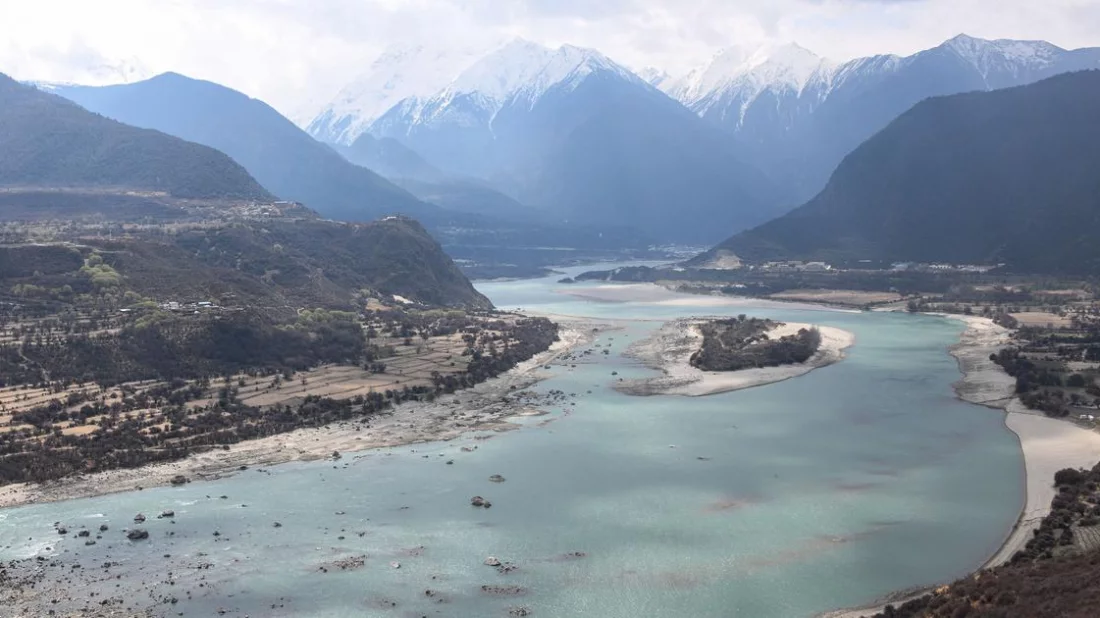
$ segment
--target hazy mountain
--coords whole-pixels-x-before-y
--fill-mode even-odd
[[[734,237],[717,247],[747,259],[854,259],[970,263],[1005,263],[1016,271],[1065,271],[1096,272],[1100,265],[1100,174],[1100,71],[1086,71],[1058,76],[1023,87],[934,98],[916,105],[844,159],[825,189],[807,204],[778,219]]]
[[[92,113],[62,98],[19,83],[0,73],[0,184],[24,187],[105,187],[164,192],[181,198],[216,198],[273,200],[272,196],[238,164],[217,150],[155,131],[128,126]]]
[[[57,86],[53,90],[90,110],[129,124],[155,129],[221,150],[241,164],[262,183],[285,199],[299,201],[328,217],[346,220],[369,220],[396,213],[429,218],[440,213],[440,209],[425,203],[368,169],[354,165],[327,146],[315,140],[265,103],[214,83],[192,79],[172,72],[138,83],[103,87]]]
[[[488,50],[490,43],[482,46],[469,46],[455,49],[433,48],[422,45],[402,45],[390,47],[374,61],[365,73],[355,78],[337,94],[336,98],[323,108],[309,124],[307,130],[318,139],[330,143],[350,145],[366,131],[374,120],[405,99],[431,96],[441,89]]]
[[[476,179],[446,178],[425,181],[411,178],[395,178],[394,182],[423,200],[453,211],[488,216],[497,221],[531,221],[538,218],[538,214],[529,207]]]
[[[372,135],[363,133],[349,147],[334,143],[333,147],[352,163],[368,168],[377,173],[390,179],[398,178],[424,180],[439,180],[447,176],[443,171],[429,163],[420,155],[397,140],[390,138],[377,138]]]
[[[708,238],[764,220],[777,213],[776,189],[756,170],[738,159],[732,143],[682,106],[633,73],[594,50],[565,46],[554,50],[518,39],[479,59],[433,96],[406,98],[370,124],[372,135],[401,141],[437,167],[459,176],[488,179],[512,198],[555,215],[560,221],[599,225],[631,225],[669,240]],[[695,226],[691,221],[710,220],[710,226]]]
[[[708,64],[679,79],[662,81],[662,88],[704,118],[732,133],[743,154],[785,185],[795,187],[805,200],[820,190],[843,157],[906,110],[927,97],[979,90],[988,90],[1026,84],[1061,73],[1100,67],[1100,49],[1065,50],[1043,41],[984,40],[960,35],[933,49],[905,57],[887,55],[862,58],[838,64],[823,59],[794,44],[753,50],[731,49],[718,53]]]

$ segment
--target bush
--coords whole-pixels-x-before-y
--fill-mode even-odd
[[[1080,484],[1086,477],[1085,473],[1079,470],[1068,468],[1060,470],[1056,473],[1054,478],[1056,486],[1070,485],[1072,486]]]

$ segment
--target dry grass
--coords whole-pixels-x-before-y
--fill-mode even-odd
[[[1047,312],[1023,312],[1009,314],[1019,322],[1020,326],[1039,327],[1046,327],[1050,326],[1056,328],[1070,327],[1072,324],[1070,318]]]
[[[393,355],[378,360],[386,365],[385,373],[373,373],[356,365],[328,365],[297,373],[287,378],[281,375],[253,376],[242,374],[212,380],[204,395],[187,403],[186,408],[196,415],[216,402],[220,388],[232,386],[243,404],[256,407],[295,406],[311,395],[337,400],[348,400],[375,392],[433,385],[433,374],[444,376],[461,374],[466,370],[470,357],[462,355],[468,346],[460,334],[425,338],[413,337],[407,346],[404,338],[389,336],[376,337],[370,342],[384,349],[392,349]],[[68,412],[75,412],[88,403],[99,402],[108,406],[121,402],[127,393],[136,394],[165,383],[155,381],[132,382],[104,390],[95,384],[78,384],[61,391],[25,386],[0,388],[0,434],[35,429],[32,425],[13,422],[13,416],[57,401],[65,402],[70,395],[84,394],[87,400],[67,407]],[[66,435],[88,435],[104,429],[103,424],[108,414],[88,418],[79,426],[67,420],[53,426]],[[169,426],[157,407],[116,413],[119,420],[145,416],[145,434],[158,427],[162,430]],[[501,334],[486,330],[482,334]],[[517,317],[504,317],[510,321]]]
[[[825,303],[855,306],[888,303],[900,301],[903,297],[898,294],[890,292],[872,292],[853,290],[831,290],[810,289],[806,290],[791,290],[770,295],[772,299],[817,303]]]

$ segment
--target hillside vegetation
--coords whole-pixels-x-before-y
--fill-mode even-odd
[[[793,212],[721,243],[718,248],[752,261],[784,259],[855,260],[978,263],[1005,263],[1011,270],[1023,272],[1095,272],[1100,266],[1100,245],[1094,241],[1100,231],[1100,135],[1100,70],[1061,75],[1028,86],[930,99],[919,104],[846,157],[820,195]]]
[[[216,198],[271,201],[275,199],[239,165],[227,156],[211,148],[192,143],[155,131],[134,128],[92,113],[64,99],[18,83],[5,75],[0,75],[0,186],[111,187],[160,192],[183,198]]]
[[[136,225],[119,234],[113,225],[68,230],[68,238],[57,243],[31,243],[27,240],[58,231],[50,224],[8,225],[0,238],[9,245],[0,249],[0,291],[16,296],[27,306],[62,304],[82,305],[107,303],[121,309],[145,298],[154,302],[209,302],[229,306],[240,306],[274,315],[291,316],[302,306],[353,310],[370,297],[393,303],[393,294],[422,305],[490,308],[489,300],[479,294],[451,260],[417,222],[403,217],[365,224],[347,224],[314,220],[232,220],[213,222]]]

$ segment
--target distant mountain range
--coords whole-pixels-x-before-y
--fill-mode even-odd
[[[483,178],[521,202],[587,221],[613,221],[629,215],[648,231],[683,236],[678,225],[650,212],[690,204],[687,214],[714,230],[736,228],[809,199],[821,190],[842,158],[919,101],[934,96],[1023,85],[1061,73],[1100,67],[1100,47],[1068,51],[1043,41],[986,40],[960,35],[934,48],[906,57],[879,55],[836,64],[794,44],[725,50],[687,75],[674,76],[652,67],[633,73],[596,51],[567,46],[554,50],[517,40],[489,51],[465,49],[450,53],[414,48],[384,53],[364,76],[355,80],[310,123],[310,132],[320,140],[348,144],[365,134],[398,140],[445,173]],[[658,89],[707,122],[713,136],[679,117],[653,96]],[[589,80],[617,91],[579,102]],[[586,134],[603,131],[600,143],[590,143]],[[726,174],[696,174],[709,166]]]
[[[459,71],[435,93],[407,96],[376,117],[338,115],[354,106],[342,99],[323,112],[310,127],[320,139],[361,140],[364,134],[400,142],[422,156],[432,166],[452,176],[485,180],[507,195],[559,221],[583,225],[630,226],[668,240],[707,240],[722,230],[740,229],[781,213],[782,194],[764,175],[736,155],[734,144],[675,101],[627,69],[593,50],[569,46],[552,49],[519,39],[498,48]],[[411,83],[435,83],[441,76],[434,73],[420,80],[406,76]],[[347,127],[339,132],[319,127]],[[378,111],[369,100],[363,107]],[[371,75],[382,71],[376,62]]]
[[[219,198],[241,200],[275,200],[246,170],[221,152],[159,132],[125,125],[92,113],[62,98],[19,83],[0,73],[0,184],[14,187],[87,188],[91,187],[160,192],[181,198]]]
[[[1062,75],[1022,87],[933,98],[916,105],[844,159],[824,190],[807,204],[778,219],[730,239],[696,261],[703,264],[721,250],[749,260],[791,259],[917,261],[921,262],[1002,263],[1016,272],[1098,272],[1100,263],[1100,127],[1100,70]]]
[[[596,51],[567,45],[554,49],[521,40],[444,52],[420,46],[389,50],[375,61],[366,75],[353,81],[308,126],[312,137],[263,103],[218,85],[169,74],[134,84],[105,87],[51,86],[52,90],[106,116],[220,149],[243,165],[259,182],[283,198],[300,201],[329,217],[363,221],[396,212],[417,217],[436,229],[443,225],[473,228],[487,221],[457,214],[593,229],[629,228],[662,242],[711,242],[776,217],[817,194],[843,157],[918,102],[932,96],[1016,86],[1066,72],[1100,66],[1100,49],[1065,50],[1044,42],[977,39],[961,35],[935,48],[908,57],[876,56],[837,64],[793,44],[750,50],[728,49],[685,76],[673,76],[654,68],[635,73]]]
[[[327,217],[350,221],[366,221],[393,214],[404,214],[430,220],[441,215],[441,209],[424,202],[370,170],[350,163],[331,148],[318,142],[266,104],[226,87],[172,73],[168,73],[137,83],[100,87],[53,85],[52,91],[92,111],[128,124],[153,129],[220,150],[235,159],[263,184],[284,199],[302,202]]]
[[[937,47],[906,57],[879,55],[836,64],[794,44],[752,50],[730,49],[717,54],[708,64],[679,79],[665,79],[660,87],[704,118],[732,134],[742,155],[757,163],[774,178],[796,189],[800,198],[808,199],[818,192],[844,156],[919,101],[933,96],[1019,86],[1065,72],[1100,68],[1100,47],[1068,51],[1044,41],[986,40],[960,35]]]

